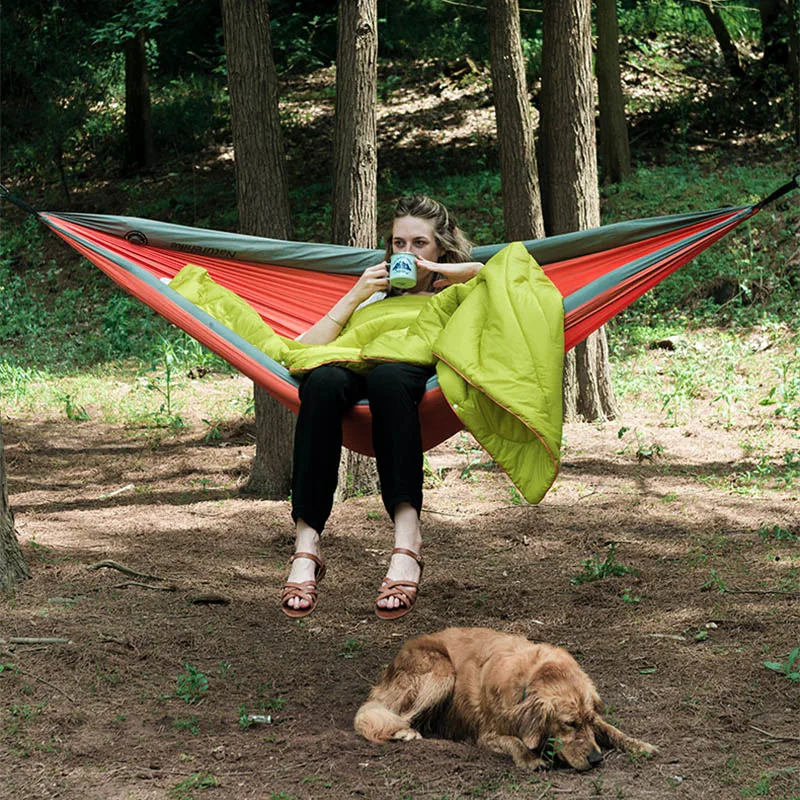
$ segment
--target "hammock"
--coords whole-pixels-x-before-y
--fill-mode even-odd
[[[201,229],[132,217],[74,213],[37,212],[0,185],[0,196],[30,212],[126,290],[238,369],[295,413],[299,409],[298,385],[285,368],[166,285],[188,262],[206,269],[213,280],[246,299],[278,334],[294,337],[312,325],[353,285],[363,270],[383,260],[384,251],[323,244],[292,242]],[[800,174],[757,204],[623,222],[523,243],[564,297],[566,351],[575,346],[663,279],[773,201],[800,186]],[[447,403],[434,376],[419,407],[424,449],[430,449],[458,431],[463,426]],[[343,422],[345,446],[364,454],[372,455],[369,407],[364,399],[347,414]],[[505,244],[475,247],[471,257],[484,263]]]

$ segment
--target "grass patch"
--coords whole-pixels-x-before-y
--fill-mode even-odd
[[[582,562],[583,571],[573,576],[570,580],[571,585],[577,585],[602,580],[608,577],[626,575],[637,575],[636,570],[628,566],[619,563],[615,560],[616,550],[616,543],[611,543],[608,554],[604,560],[595,554]]]

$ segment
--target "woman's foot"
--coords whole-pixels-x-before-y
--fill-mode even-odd
[[[418,553],[408,549],[396,547],[392,552],[392,557],[387,575],[382,582],[376,602],[375,614],[382,619],[397,619],[410,611],[416,601],[424,564],[422,557]]]
[[[290,561],[291,568],[282,593],[282,610],[290,617],[300,617],[312,613],[317,602],[317,583],[322,580],[325,573],[325,564],[322,558],[319,545],[319,535],[300,520],[297,528],[295,552]]]
[[[386,619],[395,619],[408,613],[416,600],[423,564],[420,554],[422,545],[418,511],[409,503],[403,501],[394,508],[395,542],[388,571],[381,585],[375,606],[375,613],[380,617]]]
[[[311,613],[316,606],[318,598],[317,591],[317,584],[324,576],[326,567],[324,561],[313,553],[297,552],[290,559],[292,568],[283,589],[282,596],[282,610],[288,616],[295,618],[303,617]],[[303,577],[309,572],[307,566],[300,566],[296,571],[295,567],[300,562],[309,562],[313,567],[312,577],[292,580],[293,573],[297,572]]]

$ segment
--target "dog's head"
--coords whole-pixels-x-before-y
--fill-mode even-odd
[[[519,737],[529,750],[543,754],[551,744],[554,757],[577,770],[587,770],[602,761],[602,752],[598,740],[603,740],[602,702],[594,685],[577,663],[565,650],[547,645],[534,645],[532,649],[498,659],[488,676],[489,690],[496,705],[494,711],[503,721],[504,733]]]

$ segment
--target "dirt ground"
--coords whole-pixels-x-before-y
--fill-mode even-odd
[[[293,542],[288,503],[252,499],[239,494],[254,450],[251,428],[231,423],[218,441],[206,442],[199,417],[177,434],[70,420],[10,419],[3,422],[11,502],[32,575],[12,602],[0,608],[0,797],[76,800],[182,798],[285,800],[312,798],[674,798],[800,798],[800,683],[764,666],[764,661],[783,661],[800,642],[800,531],[797,466],[780,472],[781,453],[797,451],[796,431],[769,422],[770,408],[758,407],[732,427],[718,424],[710,398],[699,398],[677,426],[643,407],[628,408],[611,424],[565,426],[565,462],[555,487],[539,506],[525,505],[468,436],[459,435],[430,452],[424,522],[426,568],[421,597],[412,614],[391,624],[375,618],[371,607],[388,559],[391,534],[378,497],[358,497],[336,507],[323,543],[329,567],[315,614],[296,622],[280,613],[278,597]],[[429,740],[380,747],[362,740],[351,730],[354,712],[403,639],[452,625],[487,626],[566,646],[596,682],[615,724],[661,748],[651,761],[612,753],[590,774],[553,769],[527,773],[469,743]],[[636,571],[576,584],[589,559]],[[773,459],[765,462],[744,445],[768,435]],[[60,638],[61,643],[14,643],[11,637]],[[249,723],[248,714],[268,715],[272,721]],[[142,574],[126,575],[106,560]]]

